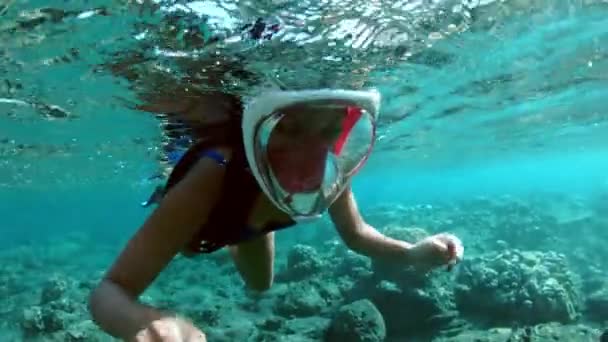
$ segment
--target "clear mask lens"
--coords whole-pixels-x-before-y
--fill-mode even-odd
[[[342,191],[352,175],[362,166],[369,154],[375,138],[375,124],[373,116],[354,104],[343,101],[327,101],[323,102],[298,104],[279,109],[258,124],[256,135],[256,156],[263,177],[275,199],[291,212],[306,216],[312,215],[316,212],[324,210]]]

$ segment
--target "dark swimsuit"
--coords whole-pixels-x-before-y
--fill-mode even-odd
[[[271,222],[261,229],[250,227],[247,222],[251,211],[261,191],[256,179],[250,171],[247,162],[243,146],[233,149],[233,157],[228,163],[224,160],[222,155],[211,148],[218,145],[210,142],[201,141],[193,145],[179,158],[164,187],[160,191],[164,194],[173,186],[179,182],[201,158],[210,158],[226,167],[226,174],[221,197],[208,218],[207,222],[201,226],[197,234],[188,245],[186,250],[187,254],[210,253],[218,250],[226,246],[233,245],[261,236],[270,232],[294,226],[296,221],[282,222]],[[146,206],[152,201],[147,201]]]

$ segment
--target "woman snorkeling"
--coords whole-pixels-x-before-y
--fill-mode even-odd
[[[262,292],[272,286],[274,257],[274,231],[292,226],[300,221],[317,217],[327,210],[342,240],[353,251],[374,258],[380,258],[418,267],[427,270],[444,265],[452,265],[460,259],[463,249],[459,239],[449,234],[434,235],[415,244],[393,239],[383,235],[365,222],[358,209],[350,184],[352,178],[367,160],[374,143],[380,96],[376,91],[323,90],[275,91],[260,95],[241,108],[231,108],[219,98],[217,104],[208,106],[207,110],[236,110],[241,112],[223,130],[223,135],[197,141],[177,162],[158,201],[158,206],[128,243],[90,298],[90,308],[94,319],[104,331],[120,339],[135,341],[205,341],[204,333],[186,319],[139,303],[137,298],[180,251],[188,255],[212,252],[227,246],[241,276],[248,287]]]
[[[372,90],[328,89],[280,90],[262,92],[250,98],[243,98],[220,91],[197,91],[191,78],[179,94],[169,91],[170,81],[163,78],[155,85],[120,64],[114,64],[113,73],[123,75],[133,84],[143,84],[153,89],[138,108],[144,111],[167,114],[169,123],[186,127],[192,140],[185,152],[176,156],[165,186],[157,190],[145,205],[158,205],[130,240],[90,296],[90,310],[95,322],[108,334],[127,341],[206,341],[205,334],[188,319],[139,302],[138,298],[178,253],[190,256],[227,248],[246,286],[261,292],[271,287],[274,273],[274,231],[295,226],[298,222],[317,218],[327,211],[343,243],[353,251],[366,256],[414,266],[424,272],[444,265],[450,267],[461,259],[463,250],[460,240],[451,234],[434,235],[414,244],[386,237],[364,221],[350,186],[352,179],[366,162],[374,146],[381,94]],[[212,88],[220,88],[221,81],[208,75],[201,81]],[[192,63],[192,69],[210,71],[198,63]],[[210,66],[224,67],[229,64],[210,62]],[[170,95],[159,97],[155,87]],[[229,67],[223,72],[238,73],[237,69]],[[133,65],[142,65],[136,55]],[[197,73],[184,72],[190,78]]]

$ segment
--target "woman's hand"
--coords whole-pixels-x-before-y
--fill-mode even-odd
[[[423,272],[427,272],[437,267],[447,265],[449,270],[462,259],[464,250],[462,243],[457,237],[451,234],[443,233],[428,237],[418,242],[412,246],[410,250],[413,264],[416,268]]]
[[[163,318],[153,321],[146,327],[137,333],[138,334],[129,341],[133,342],[207,342],[206,337],[204,333],[193,325],[192,323],[183,319],[172,317],[163,317]]]

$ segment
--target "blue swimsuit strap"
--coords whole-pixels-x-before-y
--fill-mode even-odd
[[[222,166],[226,166],[227,165],[227,161],[222,154],[214,150],[204,150],[199,153],[199,158],[203,158],[207,157],[212,159]]]
[[[198,153],[198,158],[210,158],[217,162],[220,165],[225,167],[227,165],[228,161],[224,158],[222,154],[214,150],[204,150]],[[165,193],[165,188],[162,186],[157,186],[156,188],[146,201],[142,202],[140,205],[144,207],[147,207],[155,203],[158,203]],[[167,155],[169,163],[175,167],[179,162],[186,154],[186,151],[172,151]]]
[[[225,166],[227,165],[227,161],[222,154],[214,150],[202,150],[198,155],[199,158],[210,158],[217,162],[220,165]],[[173,151],[168,154],[168,159],[170,164],[174,166],[177,164],[186,153],[186,151]]]

